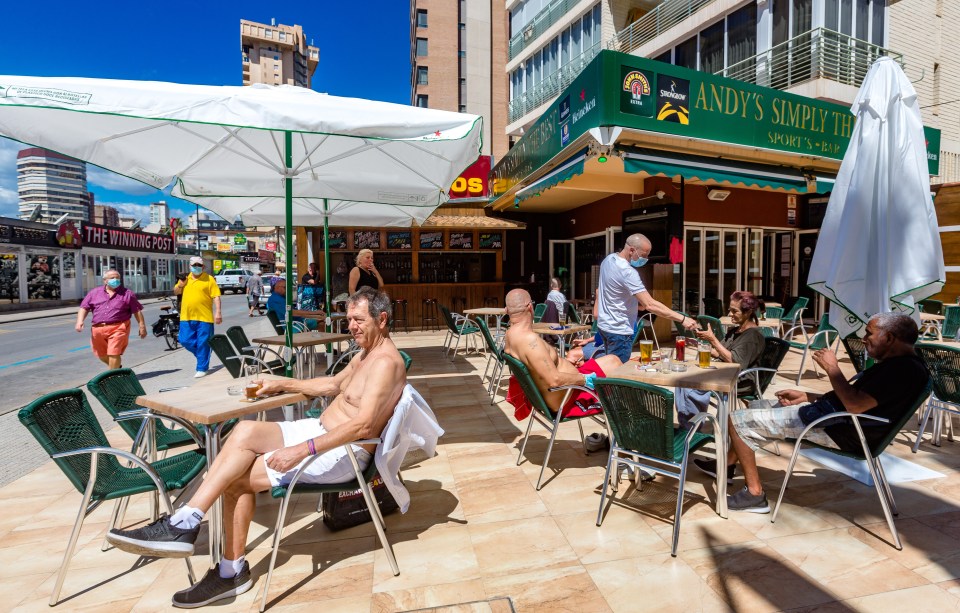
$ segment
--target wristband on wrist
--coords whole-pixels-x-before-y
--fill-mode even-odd
[[[307,443],[308,449],[310,455],[316,455],[317,453],[314,443],[313,439],[308,439]]]

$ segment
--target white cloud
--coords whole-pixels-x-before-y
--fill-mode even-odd
[[[143,226],[149,223],[149,205],[136,203],[120,202],[102,202],[98,201],[97,204],[113,207],[117,209],[122,216],[129,216],[135,218],[140,218]]]
[[[133,195],[149,195],[155,193],[157,189],[148,185],[92,165],[88,165],[87,170],[88,190],[95,191],[89,184],[96,185],[111,190]]]
[[[16,217],[18,213],[18,199],[16,169],[16,156],[19,151],[26,147],[20,143],[0,137],[0,216]]]

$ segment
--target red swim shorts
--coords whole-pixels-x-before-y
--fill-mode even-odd
[[[574,390],[562,410],[562,418],[571,418],[582,417],[601,413],[596,397],[591,393]],[[515,378],[511,375],[506,398],[509,403],[515,407],[515,418],[519,421],[526,419],[532,410],[532,406]],[[599,377],[605,377],[605,374],[594,359],[590,359],[577,368],[581,374],[595,373]]]

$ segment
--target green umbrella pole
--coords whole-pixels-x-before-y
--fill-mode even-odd
[[[325,298],[327,318],[331,323],[327,325],[327,332],[332,331],[331,308],[331,284],[329,238],[328,199],[324,198],[324,246],[325,278]],[[332,350],[332,345],[327,343],[326,352],[329,356]]]
[[[292,165],[292,133],[288,131],[284,132],[285,145],[285,163],[288,174],[285,179],[285,219],[286,223],[285,232],[286,249],[285,253],[286,267],[286,299],[285,344],[288,350],[290,358],[285,363],[285,374],[288,378],[292,376],[293,336],[292,317],[292,308],[295,285],[292,278],[293,270],[293,242],[292,219],[293,213],[292,209],[293,191],[292,179],[289,175]]]

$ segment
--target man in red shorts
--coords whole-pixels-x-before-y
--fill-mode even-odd
[[[564,391],[547,391],[553,387],[574,384],[592,388],[592,378],[604,377],[606,372],[612,371],[623,363],[613,354],[585,361],[579,368],[559,356],[555,348],[546,343],[533,329],[533,305],[529,292],[520,288],[509,292],[506,297],[506,309],[511,324],[505,336],[505,351],[525,364],[548,406],[555,411],[559,409],[565,395]],[[563,408],[563,416],[600,412],[598,408],[588,408],[597,401],[591,394],[574,392]],[[525,419],[531,410],[517,384],[511,380],[511,389],[508,393],[508,399],[515,407],[515,415],[519,421]]]
[[[143,308],[134,293],[122,286],[120,273],[116,270],[110,269],[103,272],[103,285],[92,289],[84,298],[78,311],[75,328],[78,333],[82,333],[85,319],[89,312],[93,313],[92,321],[91,342],[93,353],[111,369],[121,368],[122,355],[127,346],[131,327],[131,318],[135,316],[139,325],[139,335],[142,340],[148,335],[142,312]]]

